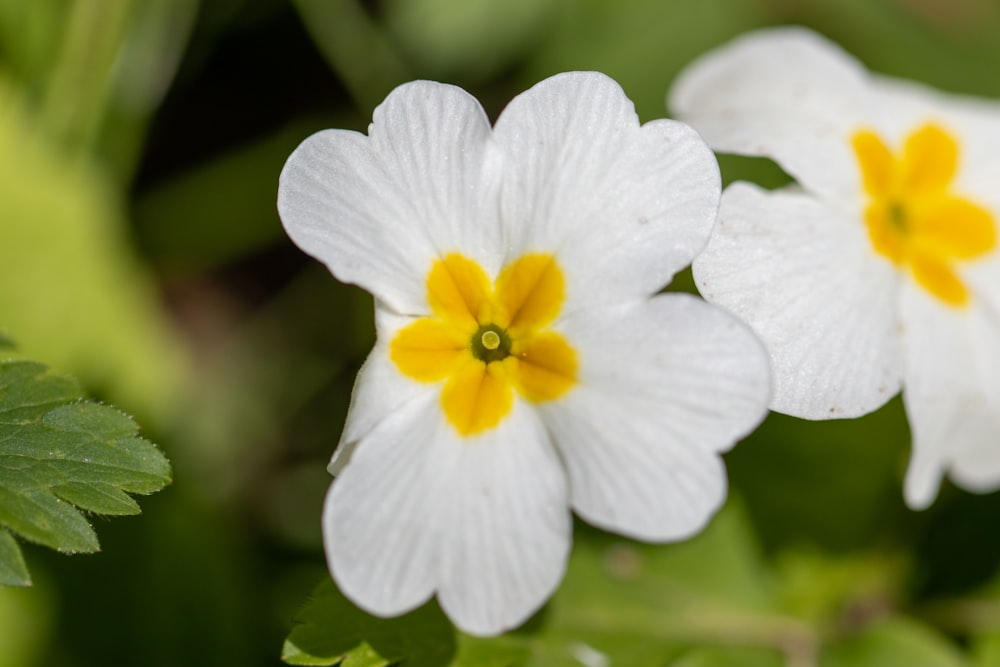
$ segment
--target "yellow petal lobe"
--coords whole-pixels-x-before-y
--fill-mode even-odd
[[[566,296],[565,279],[553,255],[538,253],[528,253],[506,266],[497,278],[496,287],[496,296],[500,310],[501,326],[514,330],[537,329],[550,323],[558,316]]]
[[[916,282],[937,298],[952,306],[965,306],[969,300],[969,293],[965,286],[948,265],[932,255],[916,252],[910,259],[909,266]]]
[[[889,149],[877,134],[869,130],[862,130],[855,133],[852,138],[852,145],[860,167],[863,185],[866,193],[874,197],[883,197],[889,194],[892,186],[894,172],[896,168],[895,160]]]
[[[915,241],[940,255],[960,259],[973,259],[996,246],[996,229],[991,214],[983,208],[969,201],[952,197],[939,200],[916,218],[914,228]]]
[[[519,394],[527,400],[539,403],[556,399],[568,392],[576,383],[577,379],[578,362],[576,353],[563,336],[555,332],[547,331],[515,343],[511,356],[504,361],[511,379]]]
[[[502,363],[494,362],[487,365],[477,360],[470,358],[468,362],[461,366],[446,382],[441,394],[441,405],[448,422],[463,436],[475,435],[496,427],[513,409],[513,390]]]
[[[935,124],[926,124],[909,135],[905,141],[901,169],[901,191],[917,196],[924,195],[948,188],[957,172],[958,162],[958,146],[956,140],[945,130]]]
[[[442,320],[431,318],[420,318],[397,332],[390,344],[390,358],[404,375],[422,382],[435,382],[449,377],[468,354],[465,338],[452,326]]]
[[[427,277],[427,299],[433,313],[439,317],[471,332],[477,328],[480,312],[489,306],[491,295],[490,281],[484,270],[475,262],[458,253],[451,253],[434,263]]]

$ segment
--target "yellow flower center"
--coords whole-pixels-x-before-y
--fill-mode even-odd
[[[997,240],[996,225],[992,215],[981,206],[954,193],[952,184],[958,168],[959,148],[956,139],[944,129],[934,124],[924,124],[906,138],[901,154],[894,155],[875,132],[863,128],[852,136],[852,145],[859,164],[865,190],[869,197],[865,218],[869,236],[875,250],[898,266],[907,268],[919,284],[937,298],[952,306],[964,306],[969,300],[968,289],[955,272],[954,264],[959,260],[971,260],[993,250]]]
[[[526,400],[537,403],[553,400],[565,394],[576,382],[577,354],[561,334],[545,328],[557,318],[565,299],[565,279],[553,255],[529,252],[503,268],[492,286],[486,273],[477,263],[455,252],[434,262],[426,281],[428,302],[434,315],[418,319],[400,330],[390,343],[390,357],[402,374],[418,381],[430,383],[445,381],[439,400],[447,420],[463,436],[474,435],[496,427],[513,409],[515,391]]]

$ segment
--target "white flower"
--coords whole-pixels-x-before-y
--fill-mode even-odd
[[[597,526],[648,541],[677,540],[696,533],[725,499],[726,481],[720,454],[763,419],[770,393],[766,352],[747,327],[725,312],[686,294],[653,295],[703,247],[715,219],[720,187],[715,158],[693,129],[664,119],[640,127],[632,105],[614,81],[595,73],[569,73],[546,80],[513,100],[492,129],[479,103],[458,87],[420,81],[398,87],[375,111],[368,135],[332,129],[309,137],[290,157],[280,179],[278,208],[287,231],[298,245],[327,264],[338,279],[360,285],[376,296],[377,343],[358,377],[349,415],[331,470],[336,474],[323,511],[324,539],[331,573],[349,599],[374,614],[395,615],[419,606],[436,592],[442,607],[460,628],[476,634],[494,634],[515,626],[537,609],[559,584],[571,542],[571,510]]]
[[[913,436],[913,450],[905,484],[905,500],[917,509],[932,503],[944,471],[968,490],[987,491],[1000,485],[1000,256],[996,226],[1000,211],[1000,105],[943,94],[914,84],[873,75],[833,44],[804,29],[784,28],[749,34],[701,58],[682,74],[671,92],[670,107],[699,130],[717,151],[772,157],[799,185],[769,192],[745,183],[732,184],[723,195],[718,225],[707,248],[693,266],[701,294],[749,322],[770,349],[775,377],[774,410],[810,419],[852,417],[876,409],[901,388]]]

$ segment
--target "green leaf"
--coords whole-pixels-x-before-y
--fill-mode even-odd
[[[0,302],[1,326],[19,341],[17,355],[44,360],[60,373],[69,373],[113,401],[155,423],[164,423],[173,417],[182,397],[189,367],[186,354],[161,306],[161,296],[151,276],[141,265],[133,248],[124,215],[122,194],[99,167],[86,160],[68,161],[28,110],[24,96],[0,74]]]
[[[128,417],[112,407],[85,401],[79,385],[67,378],[47,374],[44,365],[27,361],[0,361],[0,526],[26,539],[66,553],[98,551],[99,545],[95,532],[81,511],[115,515],[139,513],[138,505],[126,493],[152,494],[170,482],[170,464],[154,445],[137,436],[138,426]],[[0,530],[0,583],[26,585],[30,583],[21,554],[9,532]]]
[[[419,73],[443,80],[459,78],[481,80],[511,66],[523,52],[536,45],[554,24],[558,6],[556,0],[509,0],[499,3],[489,0],[391,0],[385,4],[385,21],[409,61],[416,64]]]
[[[31,586],[31,578],[19,548],[13,536],[7,530],[0,530],[0,586]]]
[[[691,59],[710,48],[762,23],[762,13],[753,3],[724,0],[702,0],[695,2],[684,0],[577,0],[562,3],[559,16],[545,32],[542,45],[531,51],[532,60],[521,70],[521,84],[528,86],[556,72],[570,70],[593,70],[606,73],[620,83],[633,102],[640,117],[644,120],[664,117],[665,97],[669,82]]]
[[[822,667],[969,667],[962,654],[945,636],[927,625],[887,611],[899,607],[896,577],[908,572],[904,559],[879,552],[838,557],[811,549],[783,553],[773,565],[760,553],[741,503],[734,499],[693,539],[670,545],[641,544],[577,524],[574,548],[564,580],[549,603],[518,630],[497,637],[480,638],[454,633],[433,603],[399,619],[375,619],[357,610],[328,581],[306,608],[285,645],[284,659],[291,664],[381,667],[402,662],[430,667],[579,667],[584,664],[623,667],[775,667],[792,663]],[[981,651],[986,656],[994,648],[985,644]]]
[[[974,657],[973,664],[977,667],[994,667],[1000,664],[1000,632],[995,632],[990,634],[980,636],[975,639],[972,646],[972,653]]]
[[[278,222],[274,199],[275,165],[280,165],[302,140],[310,134],[327,126],[340,127],[358,123],[356,119],[325,117],[324,122],[299,124],[190,169],[145,194],[136,202],[135,215],[138,235],[148,254],[160,265],[177,272],[205,271],[236,260],[278,242],[284,235]]]
[[[7,335],[3,330],[0,330],[0,350],[5,349],[10,349],[14,347],[14,343]]]
[[[722,647],[700,648],[686,653],[679,659],[669,663],[669,667],[782,667],[788,664],[781,654],[775,650]]]
[[[296,625],[283,645],[282,658],[286,663],[297,665],[339,665],[343,667],[385,667],[405,659],[407,667],[441,667],[449,664],[455,651],[455,632],[436,604],[430,603],[407,615],[390,619],[377,618],[358,609],[340,593],[331,580],[325,580],[316,590],[312,599],[299,614]]]
[[[382,666],[404,659],[407,665],[466,667],[507,667],[511,665],[574,667],[606,660],[613,665],[659,666],[700,644],[744,644],[753,653],[776,652],[806,631],[795,621],[774,614],[775,588],[755,547],[744,513],[732,502],[699,537],[673,545],[643,545],[577,525],[576,542],[565,580],[548,606],[518,631],[494,638],[455,637],[447,620],[433,603],[399,619],[377,619],[360,612],[329,583],[323,585],[304,610],[284,647],[284,661],[300,665]]]
[[[854,638],[830,647],[821,660],[820,667],[911,667],[917,665],[921,667],[963,667],[969,664],[955,646],[942,635],[928,626],[900,617],[893,617],[876,624]]]

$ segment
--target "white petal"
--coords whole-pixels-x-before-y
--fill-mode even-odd
[[[902,372],[898,339],[896,304],[897,273],[890,263],[875,254],[860,220],[829,208],[811,196],[791,190],[768,192],[744,183],[735,183],[724,192],[718,225],[706,250],[693,262],[694,278],[705,299],[723,306],[748,323],[761,338],[771,354],[775,388],[772,410],[809,419],[854,417],[878,408],[899,390]]]
[[[598,73],[572,72],[547,79],[513,100],[498,119],[494,133],[508,156],[503,191],[503,214],[512,258],[530,250],[557,251],[567,277],[569,293],[607,301],[626,295],[647,295],[658,290],[704,246],[717,210],[720,185],[717,164],[709,149],[695,132],[682,124],[664,119],[640,126],[632,104],[614,81]]]
[[[408,403],[429,393],[435,394],[441,389],[436,385],[418,382],[403,375],[391,360],[389,354],[389,344],[397,331],[411,323],[414,318],[396,315],[376,300],[375,306],[376,326],[378,337],[376,344],[357,375],[352,392],[350,405],[339,442],[328,467],[330,473],[336,477],[348,462],[359,441],[381,422]]]
[[[689,295],[671,294],[575,317],[565,324],[581,359],[580,382],[563,400],[540,407],[568,470],[573,508],[585,519],[595,525],[636,538],[653,541],[675,540],[692,535],[702,528],[726,497],[726,475],[720,455],[764,419],[770,394],[770,381],[767,354],[750,329],[722,310]]]
[[[279,179],[278,208],[288,234],[304,250],[324,262],[339,280],[361,285],[400,313],[426,313],[425,276],[434,258],[456,248],[496,271],[500,261],[497,204],[501,161],[493,143],[489,121],[476,100],[457,87],[422,81],[399,86],[375,111],[368,137],[344,130],[326,130],[307,138],[289,158]]]
[[[368,612],[384,616],[398,615],[417,607],[431,597],[439,581],[438,562],[447,527],[443,521],[445,485],[441,471],[453,455],[448,442],[439,438],[439,420],[431,419],[436,409],[436,396],[428,395],[423,400],[411,402],[379,425],[354,452],[349,463],[334,481],[326,498],[322,520],[325,551],[331,573],[345,595]]]
[[[360,443],[328,494],[323,520],[326,551],[331,572],[345,594],[359,606],[378,615],[395,615],[416,607],[437,590],[443,609],[458,627],[473,634],[496,634],[518,625],[545,602],[562,577],[570,544],[571,527],[564,474],[536,414],[519,403],[499,427],[478,438],[462,438],[444,421],[436,397],[411,401],[382,421]]]
[[[913,437],[913,452],[905,482],[905,499],[911,507],[919,509],[928,506],[936,496],[942,475],[949,469],[954,482],[971,491],[984,492],[1000,488],[1000,307],[1000,295],[993,294],[993,303],[976,300],[966,308],[957,309],[943,304],[918,286],[910,284],[904,290],[903,308],[906,361],[904,399]]]
[[[670,92],[669,106],[677,117],[692,124],[716,151],[771,157],[810,191],[833,197],[856,197],[860,189],[859,175],[849,136],[861,126],[871,125],[873,117],[870,82],[867,72],[854,58],[826,39],[803,28],[772,28],[749,33],[699,58],[679,75]]]
[[[479,635],[494,635],[520,625],[553,593],[562,578],[571,544],[571,522],[565,472],[534,409],[518,401],[513,412],[500,426],[471,441],[458,441],[458,457],[453,460],[445,481],[450,512],[446,520],[450,529],[440,564],[443,579],[438,595],[443,609],[463,631]]]

